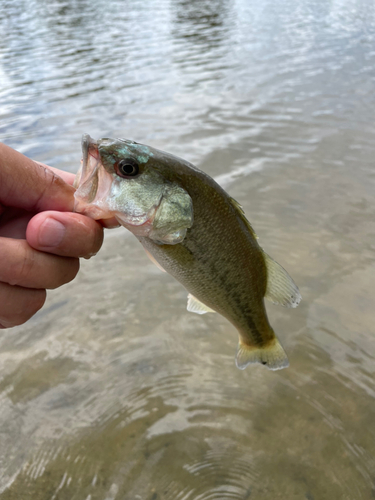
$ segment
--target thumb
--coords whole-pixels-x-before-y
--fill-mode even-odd
[[[0,142],[0,204],[8,206],[21,208],[36,212],[47,210],[68,211],[72,211],[74,204],[74,188],[66,183],[57,175],[52,171],[35,162]]]

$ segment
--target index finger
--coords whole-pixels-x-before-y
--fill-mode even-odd
[[[67,183],[51,169],[44,167],[4,144],[0,143],[0,203],[8,206],[22,208],[31,211],[56,210],[61,211],[69,211],[73,210],[74,202],[74,188]]]
[[[74,180],[75,178],[75,174],[61,170],[38,161],[34,160],[34,162],[41,166],[50,170],[57,175],[63,179],[67,184],[72,185],[73,185]]]

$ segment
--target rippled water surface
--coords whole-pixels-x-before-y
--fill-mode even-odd
[[[45,308],[26,325],[0,333],[0,500],[246,500],[354,500],[375,498],[375,204],[375,92],[375,8],[372,0],[199,0],[104,1],[100,0],[0,1],[0,140],[29,156],[72,172],[80,166],[80,135],[128,137],[184,157],[217,179],[243,206],[266,251],[287,268],[300,287],[304,300],[295,311],[267,305],[270,319],[288,353],[291,368],[273,373],[258,365],[239,372],[233,361],[237,341],[235,329],[218,315],[199,316],[186,312],[186,293],[180,285],[149,262],[135,238],[123,228],[109,232],[99,256],[82,263],[80,276],[72,283],[51,293]]]

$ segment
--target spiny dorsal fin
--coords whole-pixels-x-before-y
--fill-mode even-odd
[[[234,208],[238,211],[240,216],[242,220],[246,225],[249,230],[256,240],[258,237],[255,232],[250,223],[247,219],[244,211],[242,206],[233,198],[230,198],[230,201]]]
[[[270,257],[267,253],[263,252],[267,269],[267,286],[265,296],[266,298],[275,304],[281,305],[287,307],[297,307],[302,298],[298,288],[285,269]]]
[[[189,292],[188,297],[187,309],[189,312],[193,312],[197,314],[203,314],[211,312],[213,313],[216,312],[201,302],[197,299],[191,294]]]

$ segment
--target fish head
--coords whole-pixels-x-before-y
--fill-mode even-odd
[[[105,138],[95,141],[86,133],[82,138],[82,149],[83,157],[74,184],[76,188],[74,210],[97,220],[115,217],[121,224],[137,236],[148,237],[161,244],[177,244],[184,240],[187,230],[193,225],[193,207],[191,198],[184,188],[172,180],[168,172],[173,166],[170,161],[166,161],[162,152],[130,140]]]

